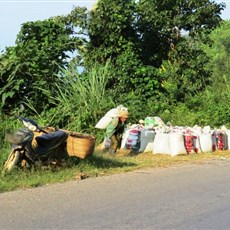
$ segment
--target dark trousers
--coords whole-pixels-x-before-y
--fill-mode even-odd
[[[114,150],[115,153],[117,150],[118,149],[121,147],[121,141],[122,139],[121,134],[114,134],[111,138],[111,143],[112,141],[111,146],[111,148],[109,149]]]

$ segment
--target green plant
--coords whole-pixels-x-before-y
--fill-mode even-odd
[[[1,151],[0,158],[0,167],[3,166],[4,162],[6,159],[9,153],[10,149],[10,144],[7,140],[6,137],[6,133],[12,133],[19,127],[19,123],[15,117],[11,117],[4,115],[0,113],[0,140],[1,138],[0,147]]]
[[[110,65],[109,60],[104,66],[97,64],[90,70],[82,73],[78,73],[76,65],[72,64],[67,68],[63,68],[61,73],[60,73],[59,77],[62,82],[60,85],[58,84],[55,85],[56,90],[54,91],[56,92],[52,97],[53,104],[55,104],[55,108],[48,111],[44,111],[41,116],[46,118],[48,120],[52,120],[52,123],[57,126],[74,131],[92,133],[94,133],[95,129],[94,127],[99,119],[112,107],[114,107],[114,103],[111,96],[105,90],[107,80],[110,74]]]
[[[115,158],[107,154],[102,154],[99,150],[91,156],[83,160],[71,158],[60,166],[51,165],[46,167],[34,168],[30,170],[22,170],[16,169],[10,173],[1,176],[0,181],[0,192],[10,191],[25,188],[38,187],[47,184],[57,183],[90,177],[95,177],[131,171],[139,169],[163,167],[168,167],[171,165],[184,164],[188,163],[189,165],[207,161],[208,160],[229,158],[230,156],[229,151],[199,154],[179,156],[172,157],[168,155],[157,155],[150,153],[142,153],[135,157],[129,157],[120,155]]]

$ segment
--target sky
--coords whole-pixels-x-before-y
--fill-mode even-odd
[[[14,46],[17,34],[19,33],[22,24],[29,21],[34,21],[47,19],[53,16],[64,15],[69,14],[74,7],[79,6],[84,6],[90,9],[96,2],[96,0],[62,0],[0,0],[0,50],[2,50],[7,46]],[[222,19],[230,19],[230,0],[214,0],[218,3],[223,2],[226,4],[226,8],[222,13]]]

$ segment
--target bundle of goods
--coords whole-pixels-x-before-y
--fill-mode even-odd
[[[155,131],[146,129],[142,126],[138,124],[135,124],[130,127],[127,128],[124,133],[122,139],[121,148],[127,149],[131,149],[140,152],[148,152],[152,151],[152,148],[155,135]]]
[[[213,147],[213,151],[218,150],[224,150],[228,149],[228,136],[225,131],[219,130],[215,130],[212,134],[212,138],[213,144],[212,149]]]
[[[156,133],[155,139],[153,144],[153,148],[152,152],[155,154],[167,154],[173,156],[185,154],[187,154],[187,151],[184,144],[184,137],[182,133]]]
[[[141,131],[137,129],[132,129],[130,130],[129,131],[128,136],[126,140],[125,147],[126,149],[130,149],[136,152],[139,151],[140,145],[140,137]]]
[[[140,146],[138,152],[151,152],[155,154],[165,154],[173,156],[181,155],[185,154],[202,153],[209,153],[218,150],[223,150],[230,149],[229,144],[230,134],[230,130],[222,128],[220,129],[211,129],[210,126],[206,126],[203,128],[199,126],[190,127],[174,126],[176,127],[170,126],[172,127],[163,126],[153,130],[146,128],[146,126],[142,127],[138,125],[133,125],[126,130],[123,136],[122,148],[133,148],[129,147],[135,142],[129,140],[133,139],[137,140],[133,135],[136,131],[138,134],[138,145],[134,147]],[[129,145],[126,144],[129,143]]]
[[[121,105],[117,106],[117,107],[110,110],[101,118],[95,126],[95,128],[100,129],[106,129],[109,124],[112,120],[113,118],[118,117],[120,112],[123,111],[127,111],[128,109],[122,105]]]
[[[146,117],[144,121],[145,130],[146,129],[152,129],[164,127],[165,125],[161,118],[154,116],[156,117]]]
[[[173,156],[184,154],[201,153],[207,153],[212,152],[218,150],[225,150],[230,149],[230,131],[224,126],[221,127],[221,129],[213,129],[209,126],[201,127],[196,125],[193,127],[173,126],[167,123],[167,125],[163,122],[161,118],[155,116],[153,117],[149,116],[142,120],[139,121],[140,124],[135,124],[131,126],[126,128],[122,138],[121,148],[134,150],[138,152],[151,152],[155,154],[167,154]],[[105,129],[113,118],[119,116],[119,111],[123,110],[127,110],[127,108],[121,105],[116,108],[114,108],[107,112],[100,120],[95,127],[101,129]]]
[[[174,156],[183,154],[200,153],[207,153],[212,152],[218,150],[225,150],[229,148],[227,130],[218,130],[216,129],[212,130],[208,125],[203,128],[196,126],[192,127],[171,127],[170,131],[166,133],[159,130],[156,133],[154,141],[153,150],[153,154],[168,154]]]

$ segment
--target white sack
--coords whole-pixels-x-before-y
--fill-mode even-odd
[[[184,137],[182,133],[170,133],[169,136],[170,152],[171,156],[175,156],[180,155],[187,154],[187,151],[184,144]]]
[[[166,154],[170,155],[170,141],[169,134],[167,133],[156,133],[155,138],[153,144],[153,153],[156,154]]]
[[[96,125],[95,128],[102,129],[106,129],[109,124],[112,120],[113,118],[118,116],[118,109],[116,108],[112,108],[114,109],[109,110],[99,121]]]
[[[140,147],[139,152],[152,152],[153,150],[153,143],[155,135],[155,132],[154,131],[146,130],[141,130],[140,143]]]
[[[109,124],[112,120],[113,118],[112,117],[108,117],[104,116],[105,117],[102,117],[96,125],[95,128],[102,129],[106,129]]]
[[[226,150],[228,147],[228,140],[227,140],[228,138],[226,134],[226,131],[222,131],[216,130],[212,133],[212,140],[213,146],[213,150]]]
[[[226,149],[230,150],[230,130],[226,130]]]
[[[116,117],[120,114],[118,114],[118,109],[116,108],[114,108],[110,110],[103,116],[108,117],[113,117],[111,118]]]
[[[123,134],[122,137],[121,145],[121,149],[125,149],[127,147],[125,146],[128,138],[130,129],[125,129]]]
[[[212,134],[210,133],[205,133],[201,134],[198,136],[200,141],[200,146],[201,152],[206,153],[213,152]]]

